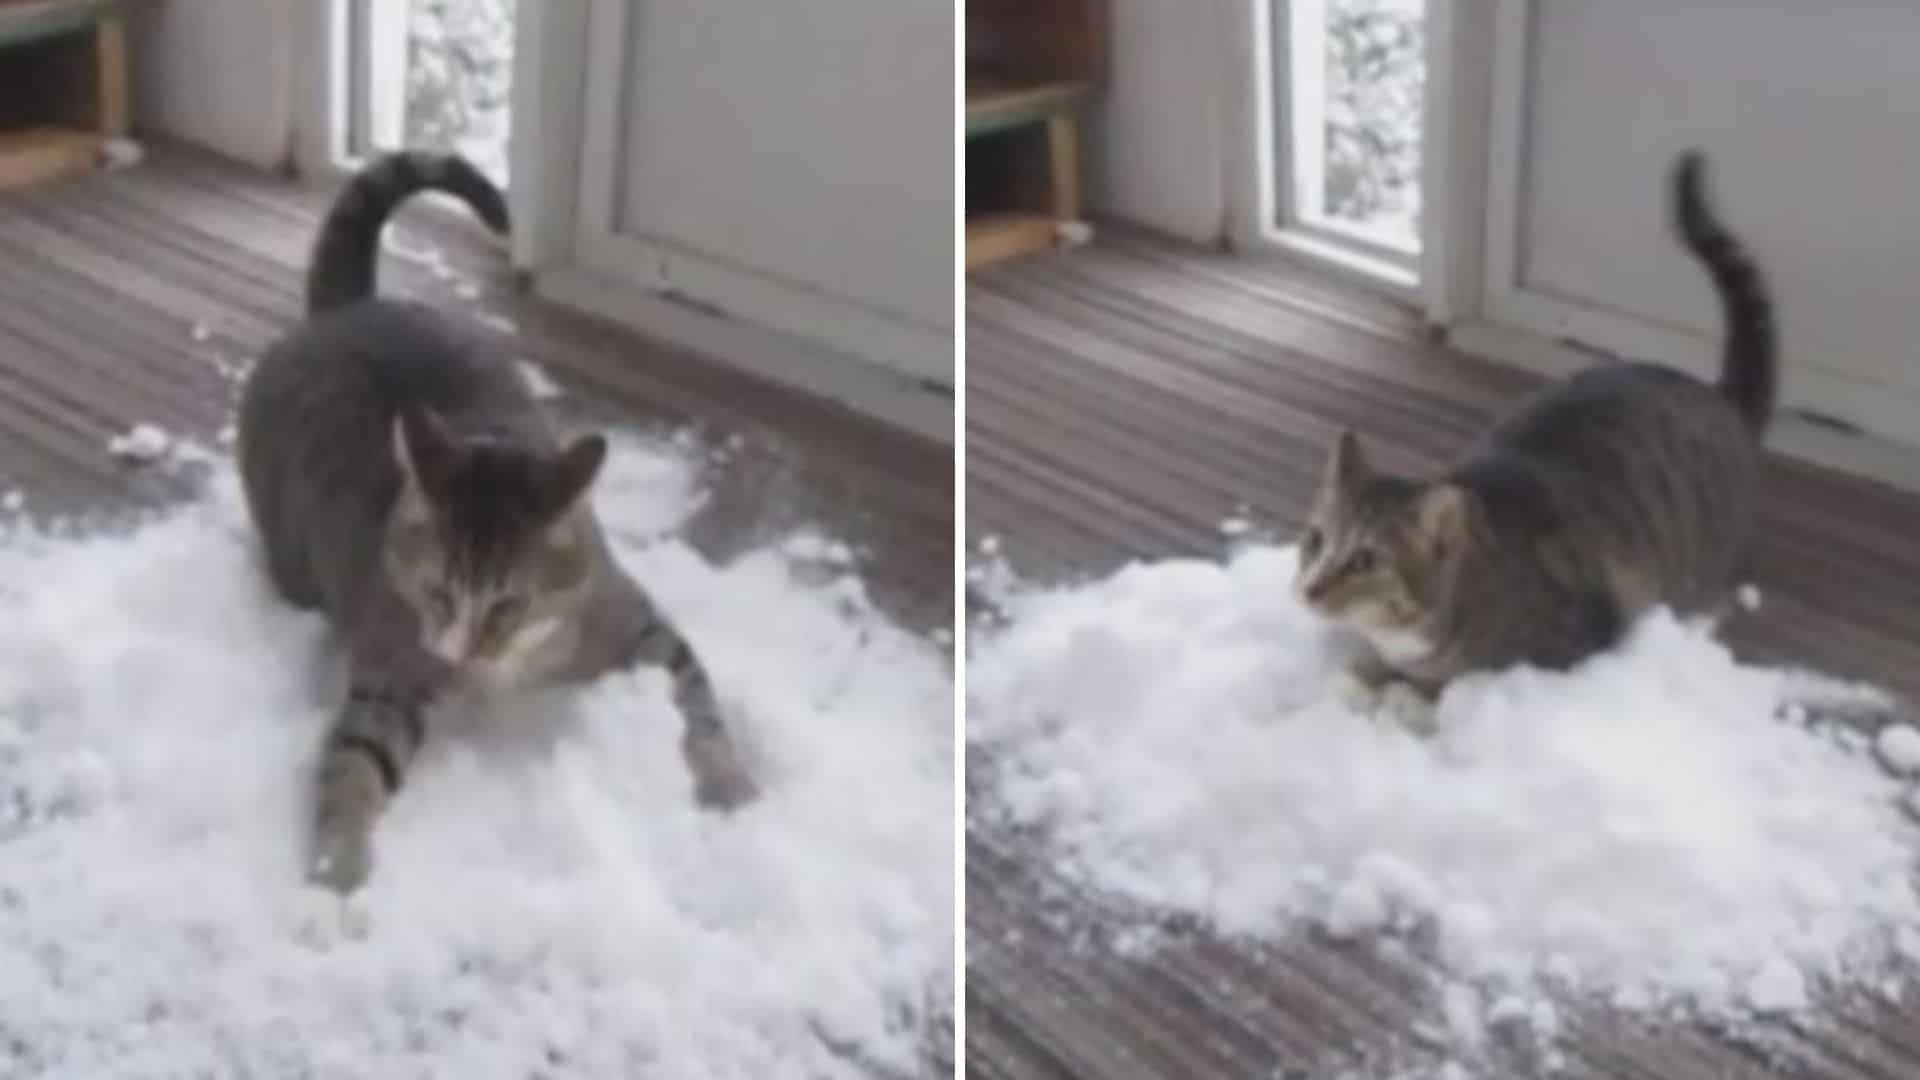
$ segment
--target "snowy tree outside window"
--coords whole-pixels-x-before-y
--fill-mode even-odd
[[[412,0],[408,30],[406,95],[404,136],[407,146],[460,152],[503,186],[508,180],[508,138],[515,0]]]
[[[1415,251],[1419,237],[1421,120],[1425,91],[1423,0],[1326,0],[1326,48],[1324,209],[1328,218],[1364,229],[1396,247]]]

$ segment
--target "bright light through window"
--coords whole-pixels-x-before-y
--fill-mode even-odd
[[[504,186],[508,172],[508,141],[515,0],[355,0],[357,111],[352,149],[359,154],[405,147],[459,151]]]
[[[1420,146],[1425,77],[1424,0],[1291,0],[1281,24],[1285,40],[1287,151],[1282,225],[1335,236],[1376,253],[1407,261],[1418,252],[1421,203]]]

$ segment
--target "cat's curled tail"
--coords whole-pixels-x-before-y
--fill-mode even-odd
[[[1777,393],[1777,336],[1771,300],[1763,274],[1741,244],[1718,220],[1705,191],[1703,154],[1696,150],[1683,152],[1673,169],[1671,187],[1673,225],[1686,247],[1704,264],[1720,297],[1726,324],[1720,391],[1735,405],[1756,435],[1763,432],[1774,410]]]
[[[497,234],[509,231],[509,213],[501,191],[469,162],[457,155],[415,151],[400,151],[381,156],[363,168],[337,196],[318,234],[307,279],[308,314],[317,314],[361,300],[373,294],[381,231],[396,206],[422,190],[440,190],[460,197]]]

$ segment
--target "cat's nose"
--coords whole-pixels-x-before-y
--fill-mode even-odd
[[[443,660],[457,665],[467,659],[472,650],[472,635],[468,626],[463,620],[457,620],[438,631],[429,642],[429,649]]]

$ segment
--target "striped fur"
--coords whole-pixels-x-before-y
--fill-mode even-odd
[[[418,151],[398,151],[379,158],[360,171],[340,193],[322,224],[311,259],[307,283],[307,304],[309,315],[332,310],[374,295],[380,234],[394,210],[414,194],[430,189],[459,196],[495,233],[506,234],[510,227],[509,213],[500,190],[471,164],[459,156]]]
[[[320,749],[308,870],[312,880],[344,892],[358,888],[371,869],[373,827],[427,738],[427,712],[458,685],[485,691],[586,680],[639,662],[667,668],[684,722],[683,750],[701,806],[727,809],[753,798],[756,788],[739,760],[708,672],[693,648],[613,559],[587,498],[608,447],[597,434],[563,439],[530,392],[514,362],[464,321],[423,306],[372,297],[379,231],[400,201],[421,189],[453,190],[498,230],[506,228],[506,210],[493,186],[458,158],[403,152],[376,161],[343,189],[316,242],[308,320],[270,348],[248,379],[238,419],[238,456],[242,482],[273,583],[293,605],[321,610],[344,636],[350,658],[350,689]]]
[[[1689,151],[1679,158],[1671,179],[1673,226],[1684,244],[1705,265],[1722,302],[1725,330],[1722,371],[1718,387],[1738,408],[1755,432],[1764,431],[1775,409],[1777,390],[1777,333],[1765,277],[1740,243],[1720,224],[1705,190],[1705,161],[1699,151]]]
[[[1350,433],[1336,443],[1302,543],[1297,591],[1306,603],[1372,644],[1362,677],[1374,681],[1389,674],[1431,691],[1465,673],[1520,665],[1564,669],[1614,645],[1639,616],[1659,604],[1685,615],[1722,611],[1755,518],[1762,461],[1759,437],[1773,408],[1776,358],[1771,308],[1758,269],[1712,214],[1704,196],[1699,156],[1687,155],[1671,174],[1674,217],[1680,240],[1706,265],[1720,291],[1727,318],[1724,372],[1715,387],[1663,366],[1627,363],[1599,364],[1548,390],[1492,428],[1462,460],[1436,477],[1417,480],[1378,472]]]

